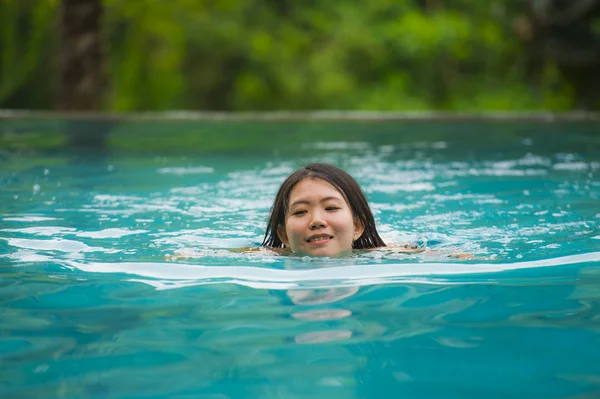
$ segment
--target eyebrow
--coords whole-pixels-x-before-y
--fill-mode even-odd
[[[338,201],[343,202],[343,199],[337,197],[331,196],[321,199],[319,202],[321,202],[321,203],[333,200],[337,200]],[[290,205],[290,208],[296,205],[305,204],[310,204],[310,201],[304,200],[299,200],[297,201],[296,201]]]

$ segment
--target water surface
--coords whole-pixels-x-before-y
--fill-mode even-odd
[[[10,398],[260,398],[481,398],[591,398],[600,396],[600,263],[599,200],[600,139],[594,124],[274,123],[67,123],[63,121],[7,120],[0,122],[0,349],[0,393]],[[430,247],[424,254],[371,252],[340,259],[322,259],[230,252],[232,248],[258,245],[262,241],[268,213],[278,187],[288,174],[310,162],[330,162],[344,168],[358,180],[369,199],[384,240],[389,243],[419,242]],[[455,252],[473,253],[473,261],[447,257]],[[165,258],[174,253],[194,254],[193,258],[174,261]]]

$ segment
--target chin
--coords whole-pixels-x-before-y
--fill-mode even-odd
[[[341,257],[348,256],[352,254],[352,250],[342,251],[344,250],[333,250],[328,248],[324,248],[322,249],[317,249],[310,251],[306,251],[306,252],[302,254],[306,256],[323,257]]]

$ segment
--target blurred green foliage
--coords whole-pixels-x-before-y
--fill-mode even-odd
[[[514,32],[515,18],[524,13],[525,2],[512,0],[455,0],[451,1],[371,0],[366,2],[311,0],[104,0],[104,22],[110,84],[103,109],[118,111],[186,109],[209,110],[337,109],[356,110],[462,110],[466,111],[539,109],[568,110],[576,105],[573,91],[551,62],[545,62],[535,83],[527,71],[528,52]],[[53,109],[58,71],[58,0],[0,0],[0,108]]]

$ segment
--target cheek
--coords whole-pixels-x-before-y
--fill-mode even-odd
[[[298,235],[301,228],[300,224],[296,221],[296,222],[292,220],[287,220],[285,226],[286,231],[289,240],[294,240],[295,236],[297,236]]]
[[[338,229],[345,231],[353,231],[354,229],[354,221],[351,214],[348,212],[349,213],[345,213],[337,215],[333,220],[332,218],[332,223],[334,223]]]

